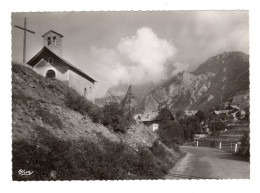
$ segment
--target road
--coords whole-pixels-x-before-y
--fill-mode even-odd
[[[246,160],[238,156],[219,150],[211,148],[202,147],[180,146],[181,151],[186,152],[186,154],[169,172],[165,177],[165,179],[250,179],[250,163]]]

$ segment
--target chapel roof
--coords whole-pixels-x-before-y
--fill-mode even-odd
[[[81,70],[70,63],[64,59],[53,52],[45,46],[33,57],[26,63],[33,67],[36,65],[41,58],[41,54],[45,53],[43,52],[48,52],[50,53],[62,61],[69,66],[70,69],[83,77],[93,82],[98,82],[92,78],[85,73]]]
[[[52,32],[62,37],[65,37],[63,35],[52,30],[49,30],[49,31],[42,35],[43,38],[46,34],[47,34],[51,32]]]

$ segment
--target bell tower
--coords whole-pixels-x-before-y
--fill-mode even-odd
[[[62,41],[63,35],[60,34],[52,30],[49,31],[43,35],[42,34],[43,40],[43,45],[52,51],[59,56],[62,57]]]

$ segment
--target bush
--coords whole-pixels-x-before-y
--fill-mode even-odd
[[[16,104],[20,105],[29,103],[28,102],[28,101],[32,101],[35,102],[36,105],[39,105],[39,103],[31,97],[24,94],[25,93],[20,90],[15,90],[15,93],[13,90],[12,95],[12,105]]]
[[[101,121],[103,125],[108,127],[112,129],[112,130],[116,132],[125,133],[130,127],[133,122],[133,118],[132,117],[128,115],[118,102],[114,101],[109,101],[111,102],[106,103],[102,109],[102,116]]]
[[[103,144],[101,149],[96,144],[84,139],[77,140],[73,142],[63,140],[56,137],[45,128],[37,126],[34,133],[32,133],[30,140],[22,140],[13,142],[13,149],[12,151],[13,157],[12,161],[13,165],[13,179],[16,180],[95,180],[108,180],[131,179],[157,179],[162,178],[169,167],[167,164],[161,164],[167,162],[164,160],[165,153],[163,148],[159,144],[155,144],[151,151],[148,147],[138,147],[139,151],[137,152],[132,148],[121,142],[112,142],[105,138],[99,135],[100,140],[100,144]],[[22,176],[17,173],[21,169],[29,170],[35,172],[30,176]],[[156,155],[160,156],[161,163],[155,161]],[[56,176],[50,175],[54,171],[56,172]]]
[[[216,146],[215,142],[211,141],[213,142],[210,142],[210,147],[215,148]]]
[[[194,140],[194,134],[196,131],[200,131],[200,122],[198,117],[194,116],[189,116],[191,117],[186,117],[179,120],[179,122],[182,128],[183,128],[184,134],[184,138],[183,136],[184,141],[186,141],[190,142]]]
[[[159,128],[157,132],[162,142],[168,146],[168,147],[172,148],[176,148],[176,144],[180,144],[183,143],[184,135],[184,134],[183,130],[181,126],[178,122],[174,121],[164,121],[159,124]]]
[[[40,116],[43,122],[53,127],[54,128],[62,128],[63,126],[62,122],[59,117],[58,115],[50,113],[51,112],[42,109],[38,109],[36,112],[38,116]]]
[[[238,154],[242,155],[248,158],[250,158],[250,139],[249,132],[244,132],[244,134],[240,141],[241,141],[241,144],[239,149]]]
[[[71,143],[59,139],[53,136],[49,131],[42,127],[38,126],[35,127],[35,131],[29,140],[22,140],[13,142],[13,147],[12,151],[13,157],[12,161],[13,163],[13,180],[49,180],[53,179],[50,176],[51,171],[59,171],[65,176],[70,176],[70,171],[69,171],[72,167],[71,163],[68,162],[67,155],[66,153],[71,146]],[[17,172],[21,169],[29,170],[34,172],[32,176],[28,176],[25,179],[24,176],[20,176]]]
[[[214,132],[217,133],[220,131],[225,129],[226,128],[226,124],[224,122],[220,121],[213,121],[215,122],[211,122],[211,129],[213,132],[214,135]]]
[[[92,103],[86,99],[82,96],[81,96],[73,90],[69,88],[65,96],[65,105],[69,108],[73,110],[78,112],[83,115],[89,115],[89,116],[92,120],[92,121],[96,123],[101,122],[101,118],[102,116],[100,108],[96,106]]]
[[[81,96],[73,90],[69,88],[65,96],[65,105],[73,110],[78,112],[82,114],[82,115],[86,115],[89,112],[93,105],[92,103],[88,101],[82,96]]]
[[[124,133],[128,130],[133,122],[133,120],[132,116],[129,116],[122,107],[119,102],[115,101],[111,101],[106,103],[102,108],[100,108],[96,106],[78,94],[74,91],[70,89],[69,89],[66,95],[65,96],[65,103],[67,107],[82,114],[83,115],[89,115],[93,122],[100,123],[101,123],[111,129],[115,132]]]
[[[206,116],[205,115],[203,111],[199,110],[198,111],[195,115],[199,120],[200,122],[205,121]]]

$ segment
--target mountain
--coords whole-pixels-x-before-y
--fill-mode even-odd
[[[150,83],[145,83],[147,84],[142,84],[138,85],[132,84],[132,91],[133,95],[139,99],[141,99],[143,98],[150,92],[160,84]],[[119,85],[109,88],[105,96],[103,97],[106,97],[110,95],[111,94],[115,96],[125,96],[126,93],[129,86],[129,84],[119,84]]]
[[[129,85],[127,84],[119,84],[119,85],[109,88],[104,97],[95,99],[95,103],[99,106],[103,106],[104,103],[111,100],[115,100],[120,101],[124,99],[126,95]],[[135,106],[141,103],[143,98],[157,86],[159,85],[152,83],[148,83],[146,84],[136,85],[132,85],[132,90],[131,88],[133,104],[135,104]]]
[[[174,112],[186,109],[200,109],[206,111],[210,109],[210,108],[228,100],[242,92],[249,92],[249,56],[241,52],[226,52],[210,58],[199,66],[194,72],[182,72],[178,74],[170,80],[156,88],[145,97],[144,104],[144,110],[159,110],[160,108],[167,107]]]

